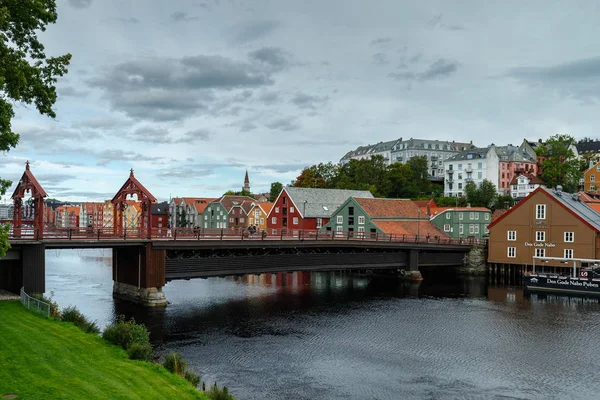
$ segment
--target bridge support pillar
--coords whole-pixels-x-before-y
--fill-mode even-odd
[[[151,243],[143,246],[119,247],[113,249],[113,296],[147,306],[152,307],[157,307],[166,306],[168,303],[162,288],[166,284],[165,275],[165,268],[166,254],[165,250],[159,250],[153,249]]]
[[[410,249],[408,257],[408,263],[409,269],[404,271],[404,273],[401,277],[406,280],[413,281],[422,281],[423,278],[419,270],[419,251],[416,249]]]

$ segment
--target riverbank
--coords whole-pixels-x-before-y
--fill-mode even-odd
[[[71,324],[40,317],[24,309],[18,301],[1,301],[0,306],[0,320],[2,324],[0,339],[0,397],[15,394],[20,399],[159,399],[209,399],[205,395],[195,389],[184,379],[170,373],[161,366],[147,362],[129,360],[124,350],[107,342],[97,335],[87,334]]]

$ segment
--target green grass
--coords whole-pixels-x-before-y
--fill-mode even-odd
[[[17,394],[19,399],[191,399],[209,399],[205,395],[197,391],[184,379],[168,372],[162,366],[147,362],[129,360],[124,350],[117,346],[110,344],[97,335],[84,333],[72,324],[43,318],[28,311],[17,301],[0,301],[0,397],[9,394]]]

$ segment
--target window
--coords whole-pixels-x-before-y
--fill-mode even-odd
[[[590,175],[590,181],[593,182],[595,181],[595,175],[591,174],[593,175]]]
[[[512,230],[514,231],[510,231],[506,232],[508,233],[508,241],[516,241],[516,231]]]
[[[354,207],[348,207],[348,214],[351,216],[355,215],[354,214]]]
[[[536,219],[546,219],[546,205],[544,204],[537,204],[536,207]]]
[[[358,216],[358,223],[359,225],[363,225],[365,222],[365,217],[363,216]]]
[[[474,224],[469,224],[469,234],[474,234],[475,232]]]
[[[478,179],[482,179],[482,172],[480,172],[482,171],[478,172]]]
[[[574,232],[565,232],[564,235],[564,242],[574,242]]]
[[[279,207],[275,207],[275,213],[279,213]]]
[[[244,219],[243,217],[239,219],[240,223],[242,223],[242,225],[245,221],[245,217]]]
[[[475,217],[474,218],[475,213],[474,212],[470,212],[469,215],[469,219],[473,220]]]
[[[459,234],[462,235],[464,231],[463,224],[460,224],[459,227]]]
[[[317,218],[316,224],[316,228],[318,229],[322,228],[322,218]]]
[[[450,232],[450,224],[444,224],[444,232]]]
[[[487,213],[485,215],[484,213],[484,218],[486,221],[489,220],[490,215]]]
[[[296,225],[298,224],[298,217],[294,217],[293,220],[293,224]]]
[[[459,213],[459,220],[463,220],[463,213]]]
[[[272,217],[272,224],[276,224],[277,222],[277,217]]]
[[[564,249],[564,258],[573,258],[573,249]]]
[[[339,233],[343,232],[343,226],[339,225],[337,225],[336,228],[336,232]]]
[[[475,224],[475,228],[474,226],[475,230],[474,233],[477,234],[479,234],[479,225],[477,224]]]
[[[516,248],[514,247],[508,247],[508,252],[507,256],[510,258],[515,258],[516,256]]]
[[[599,164],[596,168],[597,172],[600,172],[600,166]]]
[[[446,219],[450,219],[451,218],[450,213],[446,213]]]
[[[545,257],[545,249],[543,248],[536,248],[535,251],[535,256],[538,257]]]
[[[478,169],[482,169],[482,162],[478,162]]]
[[[458,164],[458,170],[462,170],[462,164]]]
[[[536,234],[536,241],[540,242],[544,242],[545,241],[546,233],[545,231],[537,231]]]
[[[282,200],[283,205],[286,205],[287,203],[287,198],[285,197],[283,197]]]
[[[342,224],[343,222],[343,216],[338,215],[336,220],[337,224]]]
[[[290,207],[290,213],[294,213],[294,207]]]
[[[254,225],[254,219],[253,218],[249,218],[249,223],[250,225]]]
[[[358,232],[364,232],[364,226],[359,226],[358,228]]]
[[[229,222],[232,223],[234,222],[234,218],[232,216],[230,219],[229,217]]]

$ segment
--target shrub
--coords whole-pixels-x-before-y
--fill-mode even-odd
[[[150,344],[133,343],[129,348],[127,352],[129,358],[134,360],[151,361],[152,359],[152,348]]]
[[[186,371],[184,377],[185,379],[191,383],[194,387],[198,387],[201,381],[200,376],[190,371]]]
[[[184,376],[187,366],[187,362],[183,360],[182,354],[175,352],[171,352],[166,355],[162,365],[169,371],[174,374]]]
[[[109,325],[103,332],[102,337],[106,340],[114,344],[116,344],[127,350],[130,355],[134,354],[136,355],[145,353],[148,350],[142,348],[146,346],[149,347],[151,353],[151,347],[149,339],[149,332],[143,324],[137,324],[132,317],[129,321],[125,321],[125,317],[121,315],[116,323]],[[141,345],[130,353],[129,352],[130,348],[135,344]]]
[[[210,399],[213,400],[234,400],[234,397],[228,393],[228,389],[225,385],[222,389],[219,389],[216,383],[215,383],[207,393]]]
[[[69,306],[62,311],[61,316],[62,321],[67,322],[71,322],[85,332],[98,334],[100,331],[95,321],[91,322],[74,306]]]

